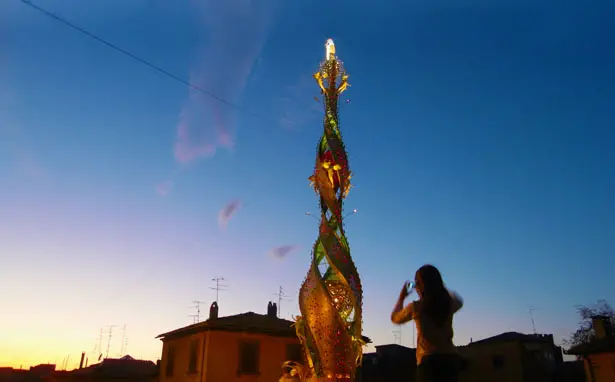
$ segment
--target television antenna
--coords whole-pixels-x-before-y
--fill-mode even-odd
[[[216,285],[215,287],[211,287],[209,288],[216,291],[216,297],[215,301],[218,305],[219,297],[219,292],[222,291],[226,291],[228,286],[226,285],[221,284],[222,281],[225,281],[224,277],[216,277],[211,280],[214,281]]]
[[[532,306],[529,306],[528,310],[531,320],[534,334],[536,334],[537,333],[536,328],[534,316],[534,312],[536,311],[535,307],[531,305]]]
[[[279,286],[278,292],[273,294],[274,295],[278,297],[278,302],[277,306],[278,312],[278,317],[281,318],[281,303],[283,300],[286,301],[290,301],[291,299],[286,296],[284,290],[282,286]]]

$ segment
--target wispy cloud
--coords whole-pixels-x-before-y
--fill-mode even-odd
[[[173,181],[172,180],[168,180],[158,184],[156,187],[156,191],[159,195],[164,196],[168,195],[171,191],[174,185]]]
[[[237,199],[230,202],[223,207],[219,213],[218,220],[219,226],[224,229],[228,224],[231,219],[238,211],[242,206],[242,201]]]
[[[283,259],[285,258],[292,253],[300,248],[300,246],[294,245],[281,245],[283,246],[278,246],[271,249],[268,254],[271,257],[278,259]]]
[[[197,3],[198,12],[202,13],[203,34],[207,36],[207,44],[201,48],[198,61],[192,69],[190,79],[191,83],[231,103],[235,104],[243,92],[248,78],[262,50],[281,0],[261,0],[257,1],[237,0],[206,0]],[[174,152],[176,161],[181,164],[189,163],[201,158],[213,156],[219,148],[233,148],[235,141],[235,119],[237,110],[192,88],[187,100],[182,107],[177,125]]]

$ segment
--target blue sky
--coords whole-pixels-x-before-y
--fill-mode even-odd
[[[187,2],[96,0],[39,1],[35,3],[239,107],[228,107],[79,33],[15,0],[0,3],[0,253],[2,257],[0,304],[12,308],[0,321],[7,332],[0,334],[0,365],[54,361],[92,349],[102,325],[127,324],[129,354],[155,360],[161,352],[155,335],[191,323],[191,300],[213,301],[212,277],[224,276],[229,289],[220,295],[220,313],[263,312],[281,284],[291,300],[282,302],[282,316],[298,314],[296,295],[310,264],[310,247],[317,235],[316,221],[303,214],[317,211],[317,198],[308,186],[318,138],[322,130],[317,86],[311,77],[323,55],[323,42],[332,37],[351,77],[341,113],[341,125],[355,176],[346,207],[360,211],[347,219],[347,233],[364,288],[364,331],[377,344],[394,342],[389,314],[402,283],[424,262],[439,266],[448,285],[465,297],[466,305],[456,319],[456,344],[508,331],[532,332],[528,306],[534,305],[537,330],[561,338],[574,330],[578,319],[573,306],[614,298],[615,200],[615,141],[613,107],[615,100],[615,30],[607,3],[550,5],[540,1],[533,5],[453,1],[401,2],[340,1],[333,10],[326,2],[228,1],[220,5],[208,0]],[[219,211],[234,199],[243,203],[224,229],[219,226]],[[298,248],[281,261],[266,254],[282,244]],[[403,343],[411,346],[411,328],[404,328]],[[110,356],[122,346],[117,333]]]

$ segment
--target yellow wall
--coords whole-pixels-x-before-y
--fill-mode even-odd
[[[203,360],[203,345],[207,346],[206,341],[207,332],[204,332],[166,341],[163,344],[161,363],[159,372],[160,382],[202,382],[201,375]],[[200,339],[201,343],[197,360],[197,374],[192,374],[188,373],[190,352],[190,344],[193,339]],[[174,368],[172,376],[167,377],[166,374],[168,359],[168,353],[169,347],[173,347],[175,354]]]
[[[588,382],[611,382],[615,381],[615,353],[603,353],[601,354],[590,355],[585,361],[585,369],[586,379]],[[592,381],[592,375],[589,368],[590,367],[589,362],[592,364],[594,380]]]
[[[477,381],[486,382],[519,382],[523,381],[523,368],[521,354],[521,350],[517,342],[506,342],[502,343],[495,343],[477,344],[459,348],[459,354],[468,361],[467,368],[460,373],[460,382],[473,382]],[[504,359],[503,367],[499,369],[493,367],[493,355],[502,355]]]
[[[257,334],[234,332],[212,331],[192,335],[177,339],[166,340],[163,344],[160,373],[160,382],[253,382],[277,382],[282,374],[282,363],[287,360],[286,348],[287,344],[299,344],[297,337],[275,337],[262,334]],[[239,359],[239,348],[240,340],[260,340],[260,358],[259,367],[260,375],[256,376],[249,375],[241,376],[237,375]],[[198,337],[205,343],[205,353],[203,361],[199,358],[197,364],[198,373],[194,375],[187,374],[189,361],[190,341]],[[167,354],[169,346],[173,346],[176,352],[174,370],[173,377],[166,377]]]

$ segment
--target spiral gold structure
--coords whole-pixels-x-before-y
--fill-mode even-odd
[[[320,88],[325,107],[324,132],[318,144],[314,173],[309,179],[320,199],[321,220],[318,238],[313,247],[311,266],[299,293],[300,316],[296,318],[296,329],[305,351],[306,363],[303,368],[305,377],[321,381],[354,381],[356,368],[362,357],[362,290],[358,272],[352,260],[343,225],[343,201],[350,189],[351,173],[339,128],[338,109],[339,96],[348,88],[348,77],[341,61],[336,57],[334,42],[330,38],[325,45],[326,55],[314,77]]]

